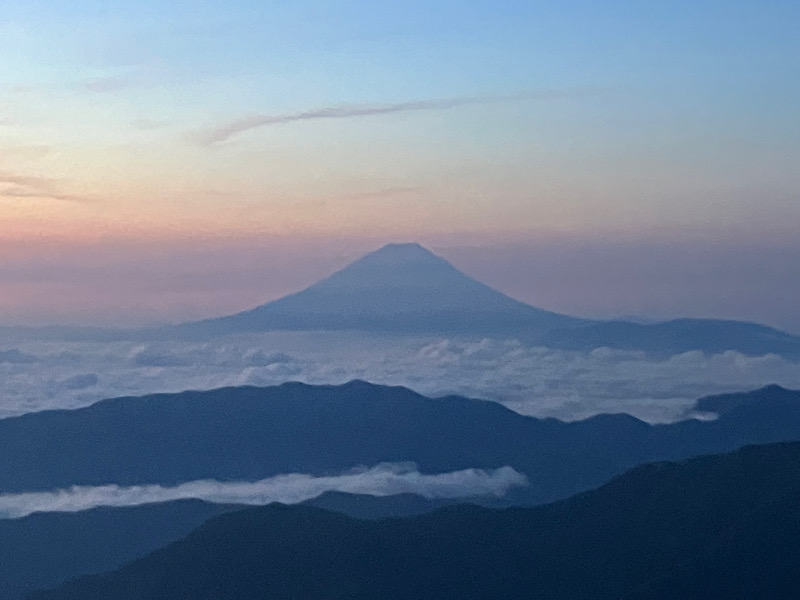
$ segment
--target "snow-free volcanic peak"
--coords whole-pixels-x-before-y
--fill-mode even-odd
[[[316,331],[356,330],[361,332],[511,338],[546,347],[577,351],[589,351],[600,347],[650,352],[662,355],[673,355],[695,350],[717,353],[733,350],[749,355],[777,354],[800,358],[800,338],[758,324],[710,319],[680,319],[651,325],[619,321],[590,321],[543,310],[515,300],[464,274],[442,258],[416,243],[388,244],[301,291],[236,315],[182,325],[163,331],[160,335],[188,337],[277,330]]]
[[[469,277],[438,256],[416,243],[400,243],[383,246],[304,290],[239,314],[185,326],[216,333],[285,329],[306,330],[339,330],[346,329],[403,332],[467,332],[479,334],[508,334],[521,330],[541,330],[578,324],[580,320],[536,308],[515,300]]]

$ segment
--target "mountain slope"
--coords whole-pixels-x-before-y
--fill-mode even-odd
[[[53,591],[32,594],[28,600],[164,600],[176,598],[243,600],[252,598],[430,600],[443,598],[569,600],[617,600],[621,598],[691,598],[696,600],[793,599],[800,595],[800,573],[795,562],[800,550],[800,443],[745,448],[731,455],[701,457],[681,464],[659,463],[634,469],[597,490],[555,504],[529,509],[490,510],[464,505],[417,517],[366,522],[316,509],[273,505],[216,517],[184,539],[110,574],[74,580]]]
[[[508,465],[528,475],[532,485],[510,491],[504,502],[521,504],[545,503],[598,485],[626,469],[649,461],[685,458],[702,453],[728,451],[746,444],[800,439],[800,392],[769,386],[748,396],[732,395],[712,401],[723,413],[714,422],[690,420],[669,425],[652,426],[626,415],[602,415],[574,423],[526,417],[491,402],[454,397],[430,399],[403,388],[379,386],[357,381],[339,386],[312,386],[294,383],[268,388],[235,388],[108,400],[80,410],[39,412],[0,421],[0,493],[49,490],[77,485],[175,484],[193,480],[252,481],[282,473],[335,474],[360,465],[372,466],[382,462],[415,462],[424,474],[475,468],[494,469]]]
[[[0,600],[18,600],[23,594],[34,590],[56,586],[69,578],[112,570],[185,536],[209,518],[233,510],[243,510],[245,506],[223,505],[194,500],[180,500],[169,502],[126,507],[104,507],[76,512],[37,513],[19,519],[0,519]],[[367,496],[328,492],[302,503],[359,518],[381,518],[422,514],[453,502],[446,500],[430,500],[410,494],[382,497]]]
[[[303,505],[310,506],[344,514],[348,516],[363,519],[379,519],[383,518],[412,516],[428,513],[448,505],[465,502],[464,498],[460,500],[437,498],[428,499],[415,494],[405,493],[386,496],[377,496],[353,494],[338,492],[326,492],[317,497],[303,502]]]
[[[41,513],[18,519],[0,519],[0,600],[15,600],[28,591],[57,585],[67,578],[82,574],[98,573],[117,568],[130,561],[185,536],[209,518],[232,509],[228,506],[211,504],[192,500],[123,508],[100,508],[74,513]]]
[[[281,329],[312,330],[330,330],[347,329],[398,332],[427,332],[510,333],[521,330],[542,331],[556,327],[576,326],[586,321],[536,308],[512,299],[464,274],[444,260],[417,244],[390,244],[367,255],[307,289],[236,315],[187,324],[178,328],[185,333],[224,333]]]

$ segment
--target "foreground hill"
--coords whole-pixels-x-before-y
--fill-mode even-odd
[[[733,394],[700,401],[700,408],[720,413],[715,421],[690,420],[669,425],[652,426],[626,415],[603,415],[572,423],[523,416],[495,403],[458,397],[431,399],[404,388],[380,386],[356,381],[340,386],[310,386],[296,382],[268,388],[235,388],[106,400],[84,409],[40,412],[0,421],[0,493],[53,490],[78,485],[175,484],[192,480],[253,481],[281,473],[334,474],[359,466],[372,466],[384,462],[415,462],[424,474],[476,468],[493,470],[507,465],[527,475],[532,485],[512,490],[503,501],[515,504],[543,503],[597,486],[632,466],[652,461],[681,459],[703,453],[728,451],[743,445],[800,439],[800,392],[772,386],[747,394]]]
[[[195,500],[173,502],[125,508],[100,508],[74,513],[41,513],[18,519],[0,519],[0,600],[15,600],[28,591],[57,585],[67,578],[80,574],[97,573],[117,568],[134,559],[185,536],[209,518],[232,509],[228,506],[210,504]]]
[[[470,506],[451,507],[420,517],[374,521],[357,520],[318,509],[274,505],[223,515],[208,522],[188,537],[110,574],[73,580],[53,591],[31,594],[28,600],[171,600],[175,598],[245,600],[254,598],[423,600],[440,598],[570,600],[690,598],[698,600],[793,599],[800,595],[800,571],[796,570],[800,547],[800,443],[745,448],[731,455],[707,456],[676,464],[662,463],[636,468],[597,490],[557,503],[537,508],[493,510]]]
[[[112,570],[185,536],[212,516],[247,507],[207,503],[199,500],[181,500],[169,502],[128,507],[104,507],[76,512],[36,513],[20,519],[0,519],[0,600],[17,600],[25,593],[41,588],[54,587],[69,578]],[[382,497],[362,496],[339,493],[326,493],[303,504],[322,508],[360,518],[415,515],[430,512],[445,505],[445,500],[429,500],[410,494]]]

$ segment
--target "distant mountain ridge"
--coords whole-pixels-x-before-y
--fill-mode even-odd
[[[77,485],[176,484],[194,480],[253,481],[282,473],[335,474],[356,467],[390,463],[415,462],[422,473],[439,473],[468,469],[494,469],[509,466],[527,475],[532,485],[511,490],[501,501],[508,504],[537,504],[561,498],[597,485],[635,465],[658,460],[681,459],[703,453],[729,451],[743,445],[800,439],[800,393],[773,386],[746,395],[736,394],[705,401],[724,408],[716,421],[689,420],[669,425],[652,426],[627,415],[602,415],[572,423],[523,416],[493,402],[454,397],[430,399],[405,388],[380,386],[356,381],[340,386],[315,386],[293,383],[267,388],[234,388],[107,400],[83,409],[41,412],[0,420],[0,493],[45,491]]]
[[[538,341],[544,346],[568,350],[590,350],[603,346],[624,350],[640,350],[663,355],[672,355],[697,350],[714,354],[732,350],[748,355],[778,354],[790,358],[800,358],[800,337],[783,332],[770,327],[753,323],[716,319],[677,319],[659,323],[643,324],[620,321],[598,322],[581,327],[552,329],[539,336]]]
[[[212,519],[189,536],[109,574],[75,579],[51,591],[32,593],[27,600],[171,600],[175,598],[243,600],[274,597],[286,600],[439,600],[443,598],[468,598],[472,600],[679,600],[751,600],[755,598],[793,600],[800,596],[800,571],[796,568],[800,547],[800,442],[748,447],[728,455],[702,457],[679,463],[658,463],[635,468],[598,489],[547,506],[498,510],[469,506],[448,507],[419,517],[366,521],[307,507],[273,505],[230,513]]]

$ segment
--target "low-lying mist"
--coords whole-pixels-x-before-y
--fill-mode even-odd
[[[36,512],[75,512],[101,506],[121,507],[185,499],[197,499],[224,504],[264,505],[273,502],[292,504],[311,499],[330,491],[378,496],[411,493],[425,497],[454,499],[488,495],[503,496],[510,488],[527,485],[527,477],[508,466],[493,470],[470,469],[436,474],[421,474],[413,464],[382,464],[369,468],[360,468],[338,475],[319,477],[303,474],[284,474],[253,482],[222,482],[211,480],[192,481],[172,487],[153,485],[122,487],[115,485],[93,486],[75,486],[50,492],[42,492],[0,495],[0,518],[20,518]]]

